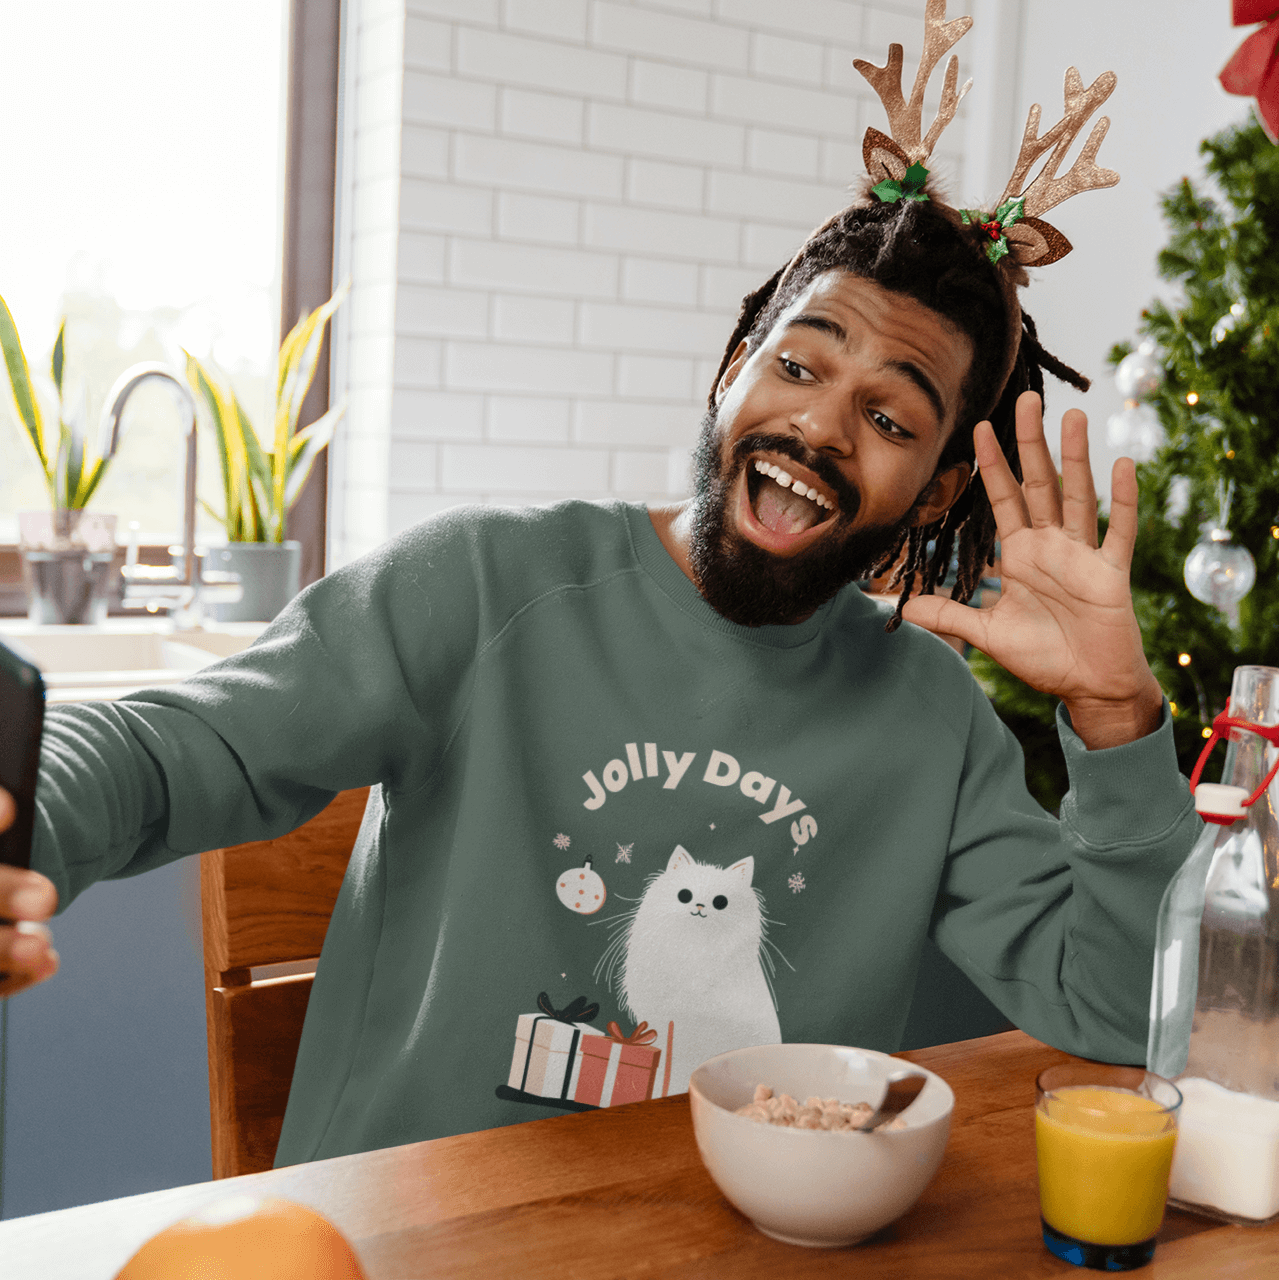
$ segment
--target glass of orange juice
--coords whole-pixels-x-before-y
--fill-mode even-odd
[[[1076,1265],[1110,1271],[1135,1269],[1148,1263],[1155,1253],[1155,1237],[1163,1218],[1182,1095],[1172,1083],[1141,1068],[1073,1062],[1044,1070],[1036,1081],[1036,1141],[1043,1241],[1052,1254]]]

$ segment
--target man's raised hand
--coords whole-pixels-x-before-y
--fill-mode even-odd
[[[1086,415],[1071,409],[1062,421],[1062,472],[1060,481],[1044,436],[1040,397],[1029,391],[1017,399],[1016,430],[1024,482],[1017,483],[988,423],[980,423],[973,434],[977,460],[995,518],[1001,546],[1001,597],[993,609],[974,609],[937,596],[918,596],[907,603],[903,617],[929,630],[957,636],[982,650],[1027,684],[1064,700],[1076,732],[1090,750],[1119,745],[1150,733],[1159,723],[1163,694],[1147,663],[1132,606],[1128,577],[1137,526],[1137,488],[1133,461],[1120,458],[1113,470],[1111,515],[1106,537],[1098,547],[1095,488],[1089,463]]]
[[[59,961],[48,930],[41,922],[49,918],[57,905],[57,893],[51,881],[36,872],[0,864],[0,918],[15,922],[0,924],[0,997],[5,997],[53,976],[57,972]],[[0,788],[0,831],[7,829],[16,815],[15,805],[7,792]]]

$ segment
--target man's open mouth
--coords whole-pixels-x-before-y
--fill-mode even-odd
[[[748,464],[746,478],[749,506],[756,520],[766,531],[785,539],[797,537],[832,519],[839,510],[834,497],[812,472],[796,464],[776,461],[765,457],[756,457]]]

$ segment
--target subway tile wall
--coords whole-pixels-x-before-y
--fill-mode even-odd
[[[860,138],[867,125],[886,127],[881,106],[851,64],[856,55],[882,62],[891,40],[919,49],[923,0],[354,0],[348,10],[339,264],[354,286],[335,330],[335,380],[349,407],[331,470],[330,566],[345,563],[414,523],[454,504],[547,502],[570,496],[666,502],[687,492],[689,455],[708,389],[743,297],[789,257],[812,227],[843,206],[861,170]],[[935,166],[958,178],[963,158],[963,110],[935,152]]]

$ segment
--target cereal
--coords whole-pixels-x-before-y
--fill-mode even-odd
[[[752,1101],[738,1109],[737,1113],[760,1122],[801,1129],[848,1131],[858,1130],[872,1114],[873,1108],[864,1102],[854,1104],[841,1102],[838,1098],[807,1097],[802,1104],[788,1094],[775,1095],[771,1087],[761,1084],[756,1087]]]

